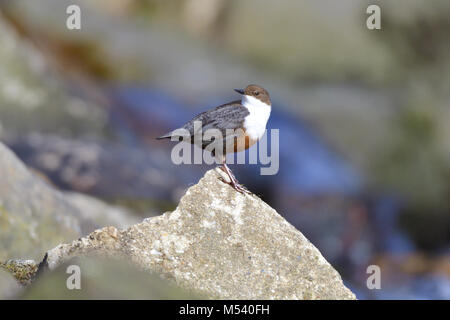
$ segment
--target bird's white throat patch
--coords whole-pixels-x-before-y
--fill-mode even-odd
[[[264,134],[266,127],[267,122],[269,118],[271,110],[271,106],[252,96],[244,95],[242,98],[242,105],[246,107],[250,113],[245,119],[244,123],[244,127],[247,133],[252,139],[259,140]]]

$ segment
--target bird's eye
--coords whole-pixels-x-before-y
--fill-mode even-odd
[[[254,92],[254,95],[257,96],[259,95],[259,92]]]

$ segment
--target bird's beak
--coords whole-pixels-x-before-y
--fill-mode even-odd
[[[242,89],[235,89],[233,90],[242,95],[246,92]]]

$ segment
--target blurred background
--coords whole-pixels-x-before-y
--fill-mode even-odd
[[[268,128],[280,129],[280,172],[274,176],[259,176],[259,165],[231,165],[239,180],[274,208],[305,235],[340,273],[346,283],[359,299],[450,299],[450,2],[445,0],[343,1],[231,0],[34,0],[1,0],[0,8],[0,138],[28,165],[60,189],[84,193],[128,209],[140,219],[174,209],[180,197],[211,167],[190,165],[175,166],[170,161],[171,144],[153,139],[184,123],[198,113],[237,97],[233,90],[254,83],[264,86],[271,94],[273,109]],[[372,264],[380,265],[382,274],[381,290],[368,290],[366,268]],[[381,6],[381,30],[368,30],[366,9],[371,3]],[[68,30],[66,9],[72,3],[81,7],[81,30]]]

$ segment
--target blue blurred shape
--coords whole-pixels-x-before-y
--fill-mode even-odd
[[[362,179],[360,173],[347,161],[342,157],[327,143],[322,139],[312,126],[298,116],[294,116],[283,111],[288,109],[279,107],[274,109],[268,124],[268,129],[277,128],[280,132],[280,177],[287,182],[289,186],[295,189],[300,189],[303,193],[314,194],[331,194],[336,193],[353,194],[361,191],[362,185]]]

